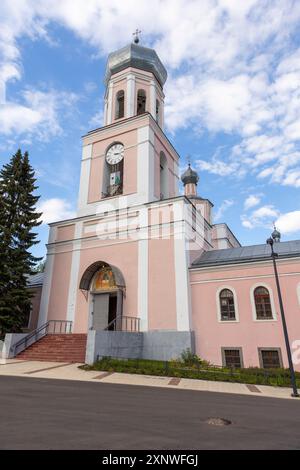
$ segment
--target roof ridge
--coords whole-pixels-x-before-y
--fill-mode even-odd
[[[269,259],[271,254],[269,246],[266,244],[258,244],[256,245],[252,245],[222,249],[213,249],[203,253],[192,263],[192,267],[214,265],[227,264],[256,261],[258,260]],[[275,249],[281,258],[297,257],[300,256],[300,240],[293,240],[277,243],[276,242]]]

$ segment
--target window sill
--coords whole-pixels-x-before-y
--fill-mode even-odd
[[[102,196],[101,199],[101,201],[105,200],[112,199],[123,196],[125,195],[122,193],[121,194],[117,194],[112,196],[110,195],[106,196]]]
[[[276,322],[277,320],[277,318],[263,319],[259,319],[255,318],[254,321],[259,323],[270,322]]]
[[[218,322],[223,324],[232,323],[239,323],[239,320],[238,319],[234,320],[226,320],[218,319]]]

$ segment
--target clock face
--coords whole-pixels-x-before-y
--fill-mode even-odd
[[[118,163],[123,159],[124,155],[124,146],[120,143],[115,143],[117,144],[113,144],[108,150],[106,154],[106,160],[110,165],[114,165]]]

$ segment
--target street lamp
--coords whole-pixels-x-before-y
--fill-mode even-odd
[[[281,236],[279,231],[275,227],[271,237],[267,239],[266,243],[271,246],[271,257],[272,257],[275,276],[278,296],[281,315],[283,327],[285,341],[287,354],[289,365],[291,381],[292,388],[293,390],[292,397],[298,397],[300,396],[297,389],[295,372],[294,369],[291,352],[289,339],[284,310],[279,279],[276,262],[276,258],[278,258],[278,253],[274,252],[274,247],[273,249],[274,242],[280,242],[280,238]]]

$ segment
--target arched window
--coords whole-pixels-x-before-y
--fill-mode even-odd
[[[156,100],[156,120],[159,125],[160,121],[159,116],[160,109],[160,105],[159,100]]]
[[[123,90],[119,90],[117,93],[116,98],[116,106],[115,115],[115,119],[119,119],[124,117],[124,103],[125,95]]]
[[[256,314],[256,318],[259,319],[272,319],[273,317],[271,303],[270,295],[268,290],[266,287],[260,286],[254,290],[254,295]]]
[[[234,299],[234,295],[232,291],[228,289],[224,289],[220,292],[219,296],[220,306],[221,320],[224,321],[236,320],[235,308]]]
[[[162,151],[160,154],[160,199],[164,199],[168,197],[168,171],[167,160],[165,155]]]
[[[146,112],[146,94],[145,90],[141,89],[139,89],[137,95],[137,116]]]

